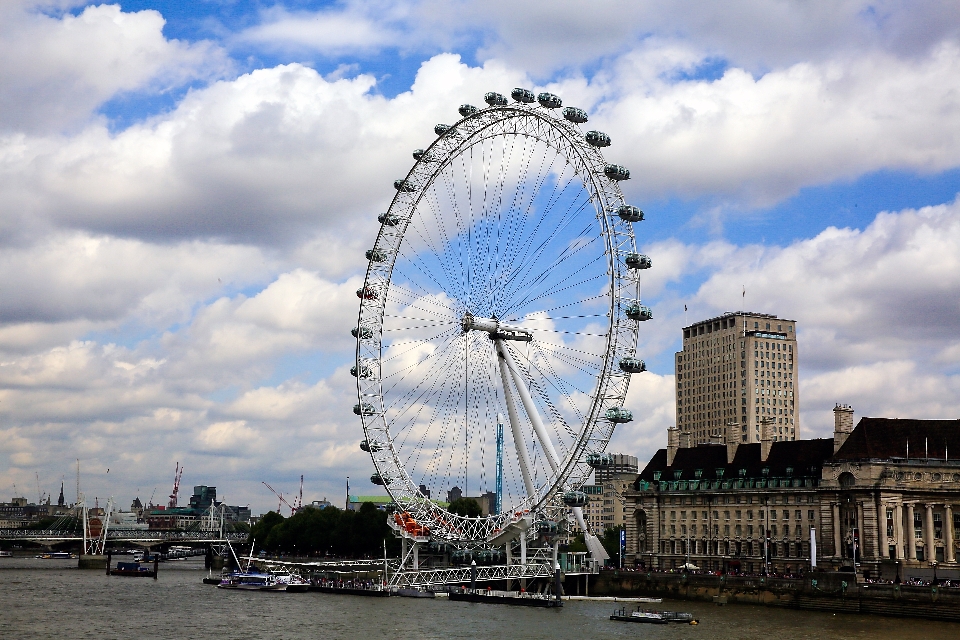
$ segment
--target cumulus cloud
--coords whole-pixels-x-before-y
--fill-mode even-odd
[[[81,124],[103,103],[119,93],[144,90],[163,91],[193,79],[210,77],[226,70],[229,66],[225,57],[215,45],[205,42],[190,44],[166,39],[163,35],[164,18],[156,11],[123,12],[119,5],[87,6],[76,15],[60,11],[53,15],[42,12],[51,4],[46,2],[10,2],[0,12],[0,99],[0,132],[46,132]]]

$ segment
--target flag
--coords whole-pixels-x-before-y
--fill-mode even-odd
[[[685,303],[684,307],[684,311],[687,312],[687,306]]]

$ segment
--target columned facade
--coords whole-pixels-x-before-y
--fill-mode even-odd
[[[949,459],[948,448],[960,454],[960,424],[956,421],[902,421],[864,418],[855,430],[843,433],[844,444],[834,451],[832,440],[774,442],[766,447],[751,442],[733,447],[711,444],[658,452],[642,472],[633,490],[625,495],[633,525],[627,527],[627,557],[637,564],[656,569],[678,569],[688,564],[707,570],[796,573],[812,568],[854,570],[861,576],[887,579],[934,576],[960,580],[960,459]],[[879,449],[875,444],[909,440],[928,443],[929,457],[914,458]],[[816,539],[817,559],[810,558],[810,532]],[[935,453],[930,443],[956,437]]]

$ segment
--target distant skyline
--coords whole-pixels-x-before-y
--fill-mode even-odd
[[[251,504],[255,514],[277,506],[262,480],[287,494],[304,479],[304,499],[342,502],[348,474],[355,494],[377,494],[353,405],[352,338],[365,253],[414,149],[431,142],[435,123],[453,121],[458,105],[518,86],[550,91],[590,113],[590,123],[614,139],[604,156],[632,170],[623,190],[648,218],[636,227],[638,246],[654,260],[642,287],[655,318],[641,327],[639,353],[650,369],[634,378],[628,405],[636,420],[619,428],[609,450],[649,459],[675,420],[673,361],[684,325],[741,308],[798,320],[801,438],[830,436],[835,403],[851,404],[858,417],[960,418],[960,10],[954,2],[658,2],[346,1],[142,0],[109,5],[65,0],[9,0],[0,5],[0,501],[42,490],[56,495],[64,478],[69,501],[78,457],[87,494],[129,501],[170,494],[176,461],[185,467],[183,486],[216,485],[230,504]]]

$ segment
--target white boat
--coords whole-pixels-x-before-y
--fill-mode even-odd
[[[13,557],[13,552],[11,551],[4,550],[0,550],[0,557]]]
[[[287,585],[285,591],[292,592],[307,592],[310,583],[297,574],[284,571],[275,571],[271,573],[279,584]]]
[[[259,591],[286,591],[288,587],[288,583],[279,582],[274,574],[266,573],[244,573],[234,573],[224,576],[220,583],[216,586],[221,589],[229,589]]]

